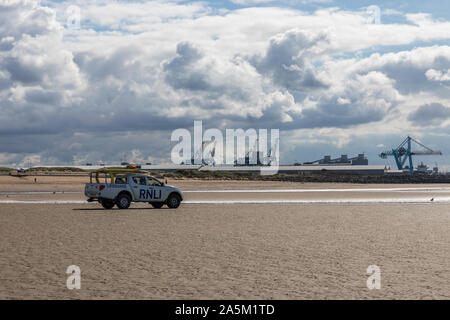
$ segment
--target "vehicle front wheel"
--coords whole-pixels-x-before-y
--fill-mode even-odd
[[[181,202],[181,197],[176,194],[171,194],[167,200],[167,206],[170,208],[178,208]]]
[[[100,203],[105,209],[111,209],[113,208],[115,204],[113,200],[102,199],[101,198]]]
[[[119,209],[128,209],[131,203],[131,198],[126,194],[120,194],[117,198],[116,203]]]
[[[153,202],[155,203],[150,203],[153,207],[154,208],[160,209],[165,204],[161,202]]]

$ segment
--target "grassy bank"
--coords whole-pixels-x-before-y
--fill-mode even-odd
[[[27,171],[31,173],[41,172],[52,173],[72,172],[78,172],[76,173],[83,172],[87,172],[84,170],[79,168],[71,167],[34,167],[27,170]]]
[[[153,171],[150,173],[160,179],[166,178],[176,180],[192,179],[199,180],[215,180],[254,181],[279,181],[313,183],[321,182],[336,183],[379,184],[397,184],[420,183],[450,183],[450,175],[410,175],[406,174],[402,175],[379,175],[381,176],[330,172],[320,172],[305,174],[288,174],[262,175],[258,172],[241,172],[207,171],[185,170],[178,170],[173,172]],[[55,176],[62,175],[66,176],[75,175],[73,176],[87,175],[89,171],[71,167],[36,167],[29,170],[24,174],[20,172],[19,176],[28,175],[36,175]],[[18,171],[8,168],[0,168],[0,173],[7,174],[14,174]]]
[[[278,181],[301,182],[320,182],[343,183],[357,183],[361,184],[374,183],[389,183],[393,184],[420,183],[450,183],[450,175],[387,175],[376,176],[374,175],[365,175],[345,173],[321,172],[306,174],[288,174],[262,175],[258,173],[246,172],[214,172],[187,170],[179,170],[174,172],[151,172],[156,176],[161,178],[182,179],[217,180],[234,180],[257,181]]]

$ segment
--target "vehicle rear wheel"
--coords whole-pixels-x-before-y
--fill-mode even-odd
[[[102,200],[101,198],[100,203],[105,209],[111,209],[113,208],[115,204],[113,200],[103,199]]]
[[[167,206],[170,208],[178,208],[181,202],[181,197],[176,194],[171,194],[167,200]]]
[[[126,194],[120,194],[117,198],[116,203],[119,209],[128,209],[131,203],[131,198]]]
[[[154,208],[160,209],[165,204],[161,202],[153,202],[155,203],[150,203],[153,207]]]

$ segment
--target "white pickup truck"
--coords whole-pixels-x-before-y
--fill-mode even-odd
[[[155,208],[160,208],[165,204],[170,208],[178,208],[183,198],[183,194],[180,189],[170,186],[165,185],[164,183],[153,177],[147,171],[124,169],[102,169],[90,173],[90,183],[85,184],[85,194],[88,198],[89,202],[97,201],[106,209],[112,209],[116,204],[119,209],[126,209],[130,206],[131,202],[145,202],[149,203]]]

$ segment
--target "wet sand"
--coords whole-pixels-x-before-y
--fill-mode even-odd
[[[178,209],[155,209],[143,204],[134,204],[130,210],[104,210],[97,204],[85,204],[83,195],[75,193],[8,195],[18,200],[48,199],[81,201],[67,204],[0,204],[0,299],[46,299],[50,298],[77,299],[322,299],[417,299],[450,298],[450,232],[450,204],[433,202],[421,204],[404,203],[312,204],[184,204]],[[369,191],[261,192],[186,192],[186,200],[254,199],[264,200],[273,197],[291,199],[370,198],[447,197],[449,190]],[[369,188],[365,185],[308,184],[272,183],[262,185],[257,182],[230,182],[168,181],[187,190],[253,189],[286,189]],[[39,190],[32,182],[13,184],[0,178],[0,191],[65,190],[82,190],[84,180],[72,184],[63,179],[43,181]],[[81,269],[81,290],[66,289],[66,267],[77,264]],[[367,290],[367,266],[375,264],[381,268],[381,290]],[[391,188],[397,186],[383,185],[368,187]],[[6,195],[0,195],[0,200],[5,200]],[[398,187],[424,187],[403,185]]]
[[[360,184],[338,183],[309,183],[281,181],[234,181],[212,180],[196,180],[190,179],[178,180],[168,179],[168,184],[182,188],[184,190],[201,190],[222,189],[226,190],[249,189],[312,189],[335,188],[355,189],[366,188],[406,188],[410,187],[417,188],[422,188],[427,187],[434,188],[439,187],[450,188],[450,184]],[[89,182],[89,176],[32,176],[16,177],[5,175],[0,175],[0,191],[75,191],[83,192],[85,183]],[[37,182],[33,182],[36,177]]]

